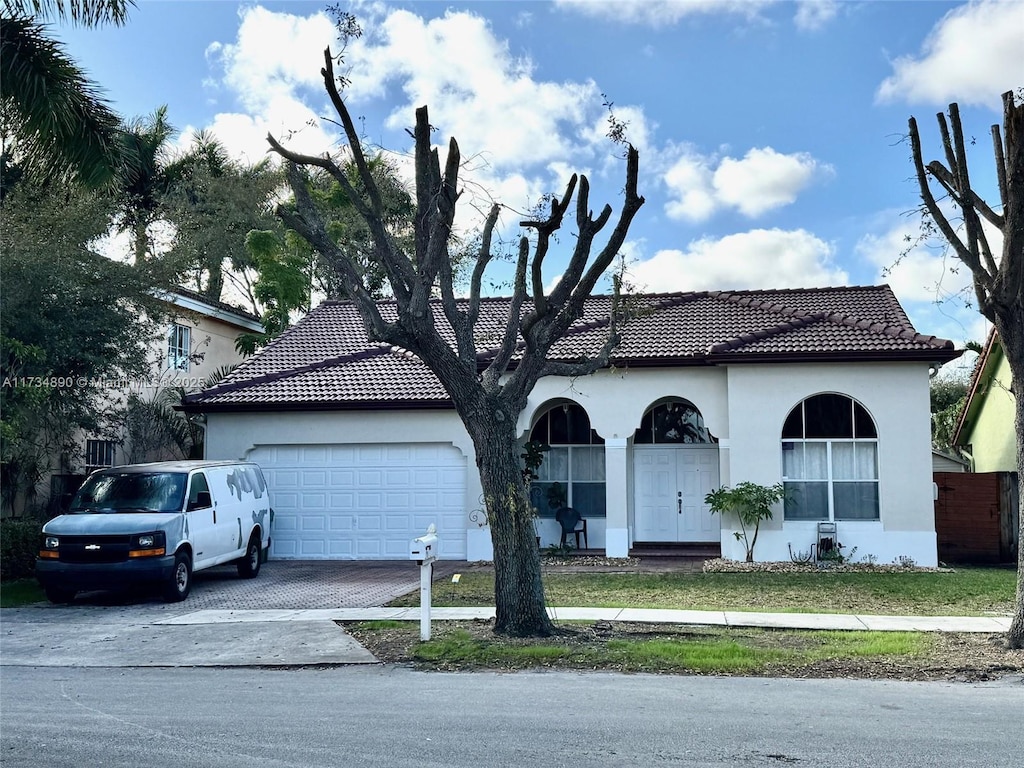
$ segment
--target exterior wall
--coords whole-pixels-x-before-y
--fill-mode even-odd
[[[962,473],[967,472],[967,468],[964,463],[952,458],[948,457],[941,453],[933,451],[932,456],[932,465],[933,473]]]
[[[962,441],[970,446],[973,472],[1017,471],[1014,425],[1015,419],[1013,394],[1009,390],[1012,379],[1009,363],[1000,351],[1000,360],[993,377],[989,382],[980,407],[969,432]]]
[[[212,413],[208,415],[206,452],[209,459],[247,458],[256,447],[262,445],[335,443],[358,444],[419,442],[450,444],[459,449],[467,459],[466,494],[464,504],[466,516],[467,560],[492,560],[493,554],[489,529],[486,525],[484,516],[480,514],[482,491],[478,473],[472,470],[475,465],[475,451],[469,436],[455,412],[451,410],[424,410],[420,411],[352,411],[257,413]]]
[[[878,431],[880,521],[838,521],[838,539],[848,551],[857,546],[857,559],[872,554],[883,564],[901,556],[912,557],[919,565],[932,566],[937,564],[934,524],[927,364],[838,364],[769,366],[737,366],[729,368],[730,484],[746,481],[772,485],[781,479],[781,432],[788,413],[800,401],[816,393],[835,392],[849,395],[862,404],[873,417]],[[816,536],[816,522],[783,522],[781,504],[773,519],[762,524],[755,554],[757,560],[788,560],[790,544],[794,550],[808,551]],[[723,527],[722,542],[723,558],[742,559],[745,553],[727,518]]]
[[[520,418],[519,431],[525,441],[537,415],[556,402],[572,401],[581,406],[590,418],[592,427],[605,441],[607,518],[588,518],[589,547],[604,548],[609,557],[626,557],[632,544],[633,484],[632,438],[646,410],[655,403],[668,397],[684,398],[698,408],[712,434],[721,439],[720,452],[727,446],[728,421],[726,371],[720,368],[693,367],[670,369],[625,369],[598,372],[590,376],[569,380],[557,377],[546,377],[537,383]],[[560,537],[558,525],[553,521],[542,520],[538,522],[542,546],[557,543]]]
[[[786,416],[799,401],[821,392],[839,392],[855,398],[870,412],[878,428],[880,521],[838,522],[839,539],[848,551],[857,546],[857,558],[873,554],[881,563],[908,556],[921,565],[936,565],[927,364],[847,364],[737,366],[730,368],[641,369],[606,371],[572,381],[551,377],[538,382],[518,423],[519,433],[525,441],[537,416],[553,404],[572,400],[587,411],[593,427],[605,440],[607,518],[588,518],[588,545],[615,557],[626,556],[632,543],[633,511],[633,435],[648,407],[669,396],[684,398],[697,406],[718,443],[721,483],[731,485],[748,480],[766,485],[779,482],[782,474],[781,433]],[[489,529],[480,508],[482,494],[471,440],[453,410],[429,411],[362,411],[208,414],[207,458],[245,460],[258,445],[325,443],[438,442],[454,445],[467,457],[466,519],[467,559],[488,561],[493,555]],[[781,504],[774,519],[763,524],[755,552],[757,560],[788,560],[790,547],[805,552],[816,537],[815,522],[783,522]],[[744,551],[733,535],[734,522],[727,518],[722,523],[721,544],[724,558],[743,559]],[[542,547],[557,543],[560,533],[556,521],[544,518],[536,521]]]

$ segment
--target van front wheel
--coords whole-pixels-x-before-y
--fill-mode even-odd
[[[237,561],[237,567],[238,573],[241,578],[255,578],[258,574],[261,567],[261,551],[260,540],[258,535],[255,531],[250,538],[246,551],[245,556]]]
[[[73,602],[76,594],[74,590],[58,587],[50,586],[45,589],[46,596],[49,601],[56,604],[65,604]]]
[[[189,593],[191,586],[191,579],[192,573],[191,560],[186,552],[178,552],[175,557],[174,567],[170,578],[165,585],[163,592],[163,597],[166,602],[179,602],[185,600]]]

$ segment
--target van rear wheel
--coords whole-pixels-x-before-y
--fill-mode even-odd
[[[163,597],[166,602],[179,602],[185,600],[190,591],[192,571],[191,560],[187,553],[179,551],[176,555],[171,576],[164,586]]]
[[[262,554],[259,537],[257,532],[253,532],[248,544],[245,556],[237,561],[237,568],[239,576],[243,578],[255,578],[259,573],[261,566]]]

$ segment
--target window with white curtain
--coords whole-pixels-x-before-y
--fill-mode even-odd
[[[537,477],[531,484],[531,502],[541,517],[553,517],[559,508],[565,506],[574,507],[583,517],[604,517],[606,513],[604,440],[592,429],[586,411],[574,402],[554,406],[540,416],[530,433],[530,441],[549,446],[542,463],[536,471]]]
[[[864,407],[844,394],[820,394],[804,400],[791,411],[784,425],[782,437],[783,483],[786,489],[785,520],[879,520],[877,432],[873,419]]]

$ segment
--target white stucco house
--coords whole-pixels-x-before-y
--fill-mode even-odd
[[[960,355],[950,342],[916,332],[888,285],[863,287],[661,294],[636,297],[646,309],[626,325],[611,368],[575,380],[548,377],[539,381],[518,424],[522,442],[534,439],[551,445],[533,488],[542,545],[557,543],[560,530],[547,503],[549,492],[581,512],[587,521],[588,547],[620,558],[639,546],[661,543],[705,545],[728,558],[743,559],[744,547],[733,537],[735,520],[711,515],[703,498],[710,489],[746,481],[785,484],[790,497],[762,527],[754,557],[780,561],[815,544],[819,522],[835,523],[839,542],[884,562],[907,556],[922,565],[936,565],[928,388],[929,370]],[[410,538],[437,524],[442,558],[488,560],[493,554],[471,442],[443,389],[426,367],[404,350],[370,342],[352,304],[327,301],[215,387],[191,397],[184,408],[207,414],[207,458],[255,460],[264,467],[274,499],[273,557],[303,559],[406,558]],[[552,354],[571,360],[603,340],[610,299],[594,296],[582,317]],[[498,322],[508,313],[507,299],[487,299],[481,312]]]

